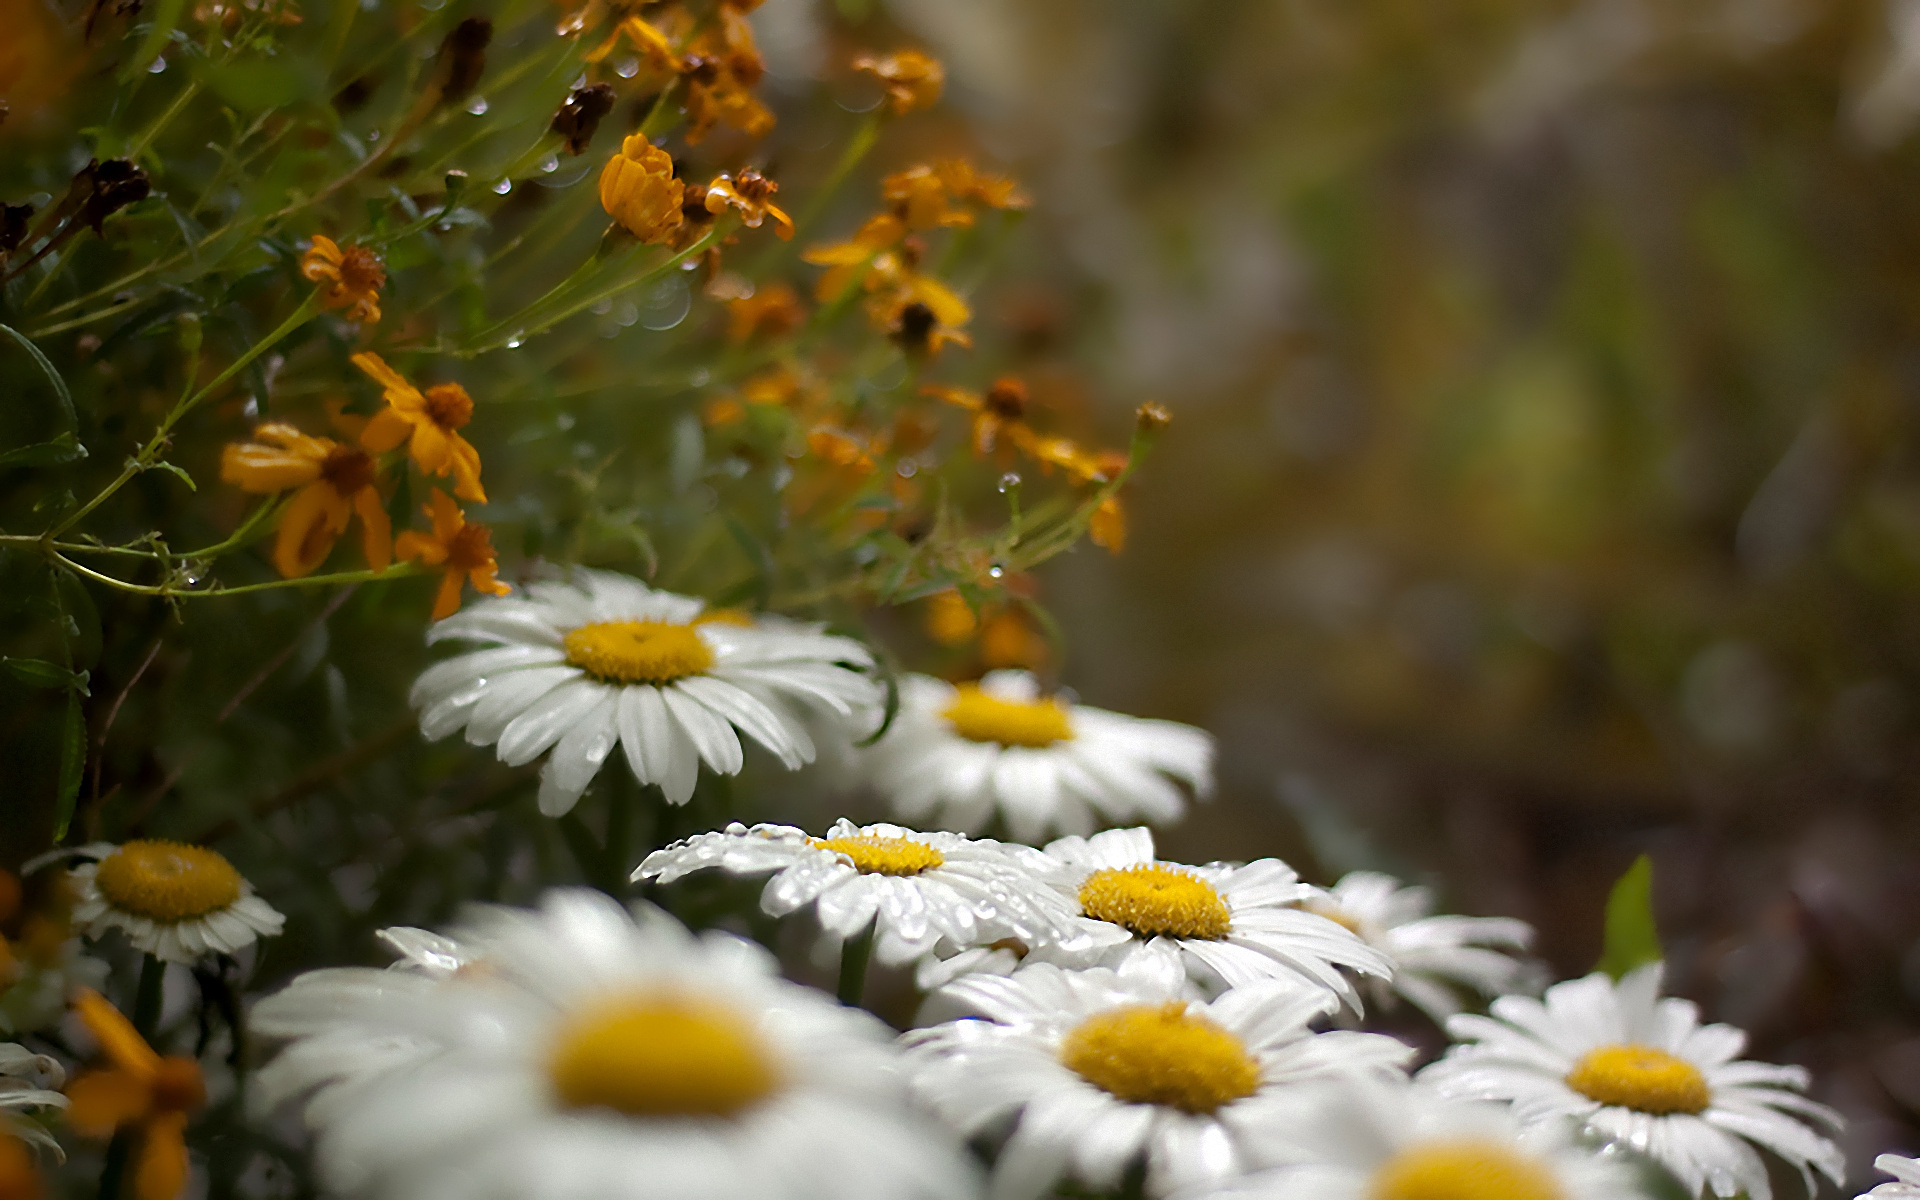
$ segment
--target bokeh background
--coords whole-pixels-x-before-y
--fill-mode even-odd
[[[1059,404],[1091,396],[1114,428],[1139,399],[1163,400],[1177,421],[1133,496],[1134,540],[1117,560],[1086,547],[1042,572],[1042,592],[1070,633],[1063,677],[1091,702],[1205,724],[1222,738],[1222,795],[1164,840],[1176,857],[1284,855],[1324,878],[1367,865],[1426,879],[1458,910],[1526,917],[1559,974],[1591,969],[1606,889],[1638,852],[1651,852],[1673,987],[1752,1033],[1759,1054],[1808,1064],[1820,1096],[1849,1113],[1856,1179],[1877,1150],[1920,1147],[1920,807],[1915,804],[1920,367],[1920,6],[1903,0],[1186,0],[892,0],[887,15],[948,57],[955,102],[1037,196],[1018,270],[986,315],[1015,327]]]

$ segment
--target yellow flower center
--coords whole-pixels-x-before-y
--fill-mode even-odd
[[[852,836],[809,840],[814,846],[845,855],[851,859],[856,869],[863,874],[879,874],[891,876],[913,876],[944,864],[944,855],[932,846],[912,839],[880,836],[856,835]]]
[[[976,685],[966,684],[958,687],[958,695],[942,714],[960,737],[977,742],[993,742],[1005,746],[1040,748],[1074,737],[1066,707],[1053,700],[1027,702],[1006,700],[986,693]]]
[[[205,848],[166,841],[134,841],[125,844],[99,862],[95,881],[106,900],[116,909],[168,924],[194,918],[230,905],[241,897],[243,879],[223,856]]]
[[[569,663],[606,682],[629,684],[663,684],[705,672],[715,663],[712,651],[691,626],[650,621],[622,621],[588,624],[567,632],[563,641]]]
[[[1165,935],[1180,938],[1214,940],[1224,938],[1231,929],[1231,912],[1218,891],[1207,881],[1189,871],[1160,863],[1098,870],[1090,874],[1079,889],[1078,898],[1084,915],[1119,925],[1142,937]]]
[[[1156,1104],[1195,1114],[1211,1113],[1225,1105],[1253,1094],[1260,1085],[1260,1067],[1237,1037],[1206,1018],[1187,1014],[1185,1002],[1175,1001],[1162,1004],[1131,1006],[1100,1013],[1082,1022],[1067,1035],[1060,1048],[1060,1062],[1087,1081],[1128,1103]]]
[[[733,1116],[765,1098],[780,1087],[780,1074],[755,1030],[739,1014],[718,1006],[667,995],[641,995],[615,999],[590,1007],[565,1023],[548,1057],[550,1077],[559,1103],[570,1108],[604,1108],[635,1117]]]
[[[1597,1048],[1582,1057],[1564,1079],[1568,1087],[1605,1105],[1624,1107],[1657,1115],[1680,1113],[1696,1114],[1708,1108],[1712,1093],[1702,1073],[1690,1063],[1658,1048],[1636,1044],[1614,1044]]]
[[[1560,1200],[1561,1192],[1552,1174],[1537,1162],[1506,1147],[1490,1142],[1463,1140],[1422,1144],[1396,1154],[1373,1175],[1366,1200]]]

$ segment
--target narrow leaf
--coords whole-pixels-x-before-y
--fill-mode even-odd
[[[66,689],[72,687],[77,677],[72,670],[44,660],[15,657],[0,657],[0,668],[17,680],[31,687],[51,689]]]
[[[0,333],[5,333],[21,346],[36,363],[55,391],[64,417],[67,430],[77,438],[77,416],[71,394],[63,378],[37,345],[20,332],[5,324],[0,324]]]
[[[1643,853],[1614,885],[1607,902],[1603,954],[1597,968],[1617,979],[1645,964],[1658,961],[1663,957],[1653,909],[1653,874],[1651,859]]]
[[[55,810],[55,843],[64,840],[72,817],[86,761],[85,742],[85,724],[80,692],[70,691],[61,742],[61,764]]]

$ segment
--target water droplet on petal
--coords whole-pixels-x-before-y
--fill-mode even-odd
[[[513,185],[512,180],[504,178],[494,185],[492,190],[497,194],[502,195],[506,195],[511,192]]]
[[[483,115],[488,111],[489,105],[486,99],[481,96],[475,96],[466,106],[466,111],[471,114],[477,116]]]
[[[557,170],[559,166],[559,160],[557,155],[549,155],[540,165],[540,170],[544,173],[551,173]]]

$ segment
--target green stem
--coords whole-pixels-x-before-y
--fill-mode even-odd
[[[197,78],[190,80],[181,90],[170,105],[142,132],[128,148],[124,156],[129,159],[137,159],[166,126],[174,119],[199,92],[201,84]]]
[[[119,1200],[126,1168],[132,1148],[133,1134],[130,1130],[122,1129],[115,1132],[106,1152],[101,1174],[99,1179],[98,1200]]]
[[[228,596],[291,587],[363,583],[410,577],[423,573],[423,568],[413,563],[396,563],[381,571],[367,569],[274,580],[248,585],[215,587],[202,592],[192,594],[206,596]]]
[[[836,994],[841,1003],[859,1008],[864,992],[865,979],[879,919],[877,915],[863,931],[843,943]]]
[[[115,494],[132,478],[148,468],[157,456],[172,429],[195,407],[222,385],[269,349],[315,316],[320,308],[319,292],[316,288],[280,326],[254,345],[206,385],[186,396],[174,406],[136,456],[128,461],[118,476],[84,505],[48,531],[48,537],[56,537],[79,522]]]
[[[137,987],[135,1004],[132,1015],[132,1022],[137,1032],[151,1044],[156,1035],[163,997],[163,987],[166,964],[151,952],[144,956]]]

